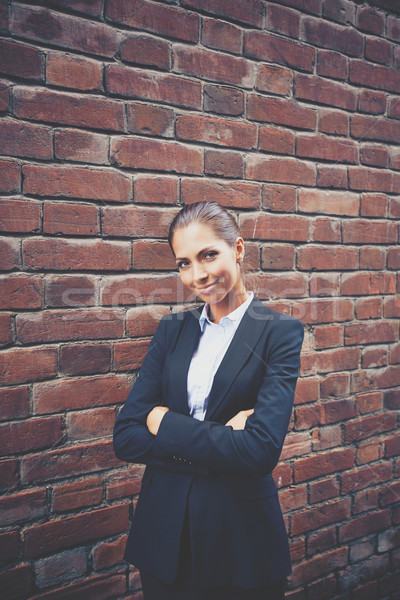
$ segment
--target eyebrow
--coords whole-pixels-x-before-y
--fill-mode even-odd
[[[198,257],[208,251],[214,249],[213,246],[209,246],[199,251],[196,256]],[[176,257],[176,261],[187,260],[187,258],[185,257]]]

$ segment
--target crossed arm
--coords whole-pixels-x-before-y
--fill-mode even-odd
[[[147,417],[146,424],[149,430],[153,435],[157,435],[162,419],[164,415],[169,409],[164,406],[158,406],[153,408],[150,412]],[[247,419],[254,411],[253,409],[246,410],[240,411],[224,425],[227,426],[231,426],[235,430],[243,430],[245,427]]]

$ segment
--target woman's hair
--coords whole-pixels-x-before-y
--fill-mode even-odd
[[[233,247],[237,238],[240,236],[239,228],[233,216],[223,207],[214,201],[199,201],[185,206],[174,218],[170,226],[168,238],[170,246],[173,252],[172,242],[174,234],[177,229],[183,228],[195,222],[209,226],[219,238],[223,240],[229,245]]]

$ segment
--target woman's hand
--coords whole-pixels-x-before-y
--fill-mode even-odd
[[[254,411],[254,409],[247,409],[249,410],[244,410],[239,412],[224,425],[226,426],[230,426],[235,430],[243,430],[245,427],[248,416],[250,416]]]
[[[169,409],[163,406],[155,406],[149,413],[147,417],[146,424],[149,430],[153,435],[157,435],[159,427],[163,418],[165,414]]]

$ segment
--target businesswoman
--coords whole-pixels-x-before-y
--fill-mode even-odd
[[[244,243],[233,216],[215,202],[201,202],[183,207],[171,224],[169,240],[183,284],[204,303],[199,309],[168,315],[161,319],[135,384],[116,421],[114,435],[116,456],[122,460],[147,464],[124,558],[139,568],[145,600],[280,600],[284,598],[285,578],[290,572],[288,541],[275,486],[271,473],[278,461],[291,415],[304,328],[299,321],[267,308],[246,289],[241,267],[244,256]]]

